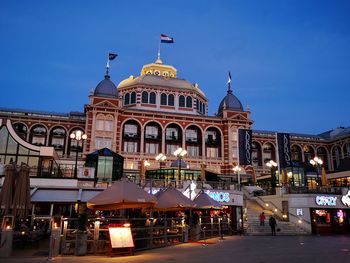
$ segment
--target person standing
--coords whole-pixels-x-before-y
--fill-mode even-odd
[[[276,227],[277,225],[276,220],[272,215],[269,220],[269,224],[271,228],[272,236],[276,236]]]
[[[266,217],[265,216],[264,212],[262,212],[259,217],[260,222],[260,226],[264,226],[265,224],[264,225]]]

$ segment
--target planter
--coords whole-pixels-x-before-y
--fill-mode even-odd
[[[87,254],[87,231],[78,231],[77,234],[75,248],[75,255],[78,256],[83,256]]]

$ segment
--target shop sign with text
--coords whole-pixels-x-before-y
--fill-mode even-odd
[[[331,196],[316,196],[316,200],[315,200],[317,205],[322,206],[336,206],[336,203],[337,197]]]

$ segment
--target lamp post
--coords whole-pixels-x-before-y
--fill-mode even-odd
[[[275,161],[271,160],[269,162],[265,163],[267,167],[269,167],[271,171],[271,187],[274,188],[276,187],[276,169],[278,165]]]
[[[317,176],[316,183],[317,187],[319,184],[319,171],[318,173],[319,166],[322,166],[323,164],[323,160],[316,156],[314,158],[309,161],[311,165],[313,165],[315,167]]]
[[[167,157],[163,154],[161,153],[157,155],[155,159],[157,160],[155,161],[159,161],[160,165],[160,170],[162,167],[163,162],[166,160]]]
[[[77,168],[78,156],[79,146],[79,142],[82,141],[82,148],[83,146],[83,142],[87,139],[87,135],[85,134],[83,134],[83,132],[79,130],[72,132],[70,135],[71,140],[75,140],[77,142],[76,149],[76,155],[75,164],[74,177],[77,178]]]
[[[242,170],[242,168],[238,165],[237,165],[233,167],[233,171],[237,174],[237,176],[238,190],[240,190],[240,173]]]
[[[183,149],[180,146],[173,154],[177,157],[178,163],[178,179],[180,182],[181,178],[181,161],[183,158],[187,153],[187,151]]]
[[[148,167],[150,166],[150,162],[147,160],[143,160],[143,164],[144,170],[143,168],[144,172],[144,178],[146,178],[146,174],[147,168]],[[152,174],[150,177],[150,194],[152,194]]]

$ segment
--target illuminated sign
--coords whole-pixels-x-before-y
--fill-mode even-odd
[[[350,205],[350,191],[349,189],[348,193],[341,198],[341,202],[345,205],[349,207]]]
[[[298,216],[302,216],[303,214],[303,209],[302,208],[298,208],[296,209],[297,215]]]
[[[207,190],[206,192],[210,197],[216,201],[221,202],[230,202],[230,193],[228,192],[221,192],[211,191]]]
[[[336,203],[337,197],[327,196],[316,196],[316,204],[322,206],[336,206]]]

